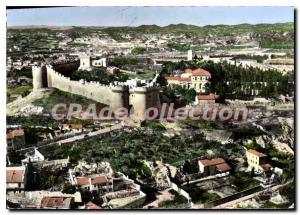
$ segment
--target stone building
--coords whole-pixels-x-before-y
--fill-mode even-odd
[[[25,141],[24,130],[22,129],[16,129],[11,131],[6,134],[7,146],[7,151],[9,151],[13,150],[18,149],[25,145]]]
[[[218,174],[229,173],[231,169],[231,168],[223,158],[215,158],[215,159],[208,160],[210,159],[199,160],[198,162],[199,168],[199,172],[204,174],[202,175],[204,176],[209,176]]]
[[[179,85],[185,88],[189,89],[193,89],[198,93],[204,93],[207,91],[207,87],[210,83],[211,74],[207,71],[199,68],[199,69],[194,70],[188,69],[185,70],[184,73],[179,76],[172,76],[166,77],[167,82],[169,86]]]
[[[264,154],[255,150],[251,149],[249,150],[247,150],[246,154],[248,166],[249,171],[250,170],[254,169],[255,172],[269,171],[272,167],[271,165],[267,163],[267,155]]]
[[[80,61],[80,65],[79,70],[85,70],[90,71],[91,69],[91,65],[90,56],[89,56],[85,54],[81,54],[79,55]]]
[[[214,94],[211,94],[207,95],[196,95],[195,100],[195,105],[205,106],[206,105],[211,106],[209,105],[213,105],[217,102],[216,101],[219,97],[219,96]]]

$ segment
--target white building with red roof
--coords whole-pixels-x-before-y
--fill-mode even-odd
[[[210,94],[208,95],[196,95],[195,102],[195,103],[193,104],[202,106],[206,105],[210,105],[215,104],[216,100],[220,97],[219,96],[214,94]]]
[[[112,192],[113,190],[113,182],[112,178],[108,179],[109,178],[105,175],[99,175],[89,176],[84,176],[73,178],[73,176],[71,174],[70,177],[72,177],[71,181],[74,181],[76,186],[81,189],[83,189],[91,191],[98,191],[99,193]]]
[[[186,69],[182,75],[178,76],[170,76],[166,77],[167,82],[169,86],[179,85],[185,88],[189,89],[193,89],[198,93],[205,93],[206,91],[207,85],[211,84],[210,83],[211,75],[208,71],[200,68],[195,70],[190,69]]]
[[[219,174],[227,174],[230,172],[231,168],[223,158],[216,158],[212,159],[206,159],[200,160],[198,161],[199,171],[201,173],[203,173],[203,176],[209,176]]]
[[[26,182],[27,176],[26,178],[27,172],[27,168],[24,166],[20,166],[16,167],[6,167],[6,189],[9,190],[16,190],[20,191],[25,189],[27,180]]]

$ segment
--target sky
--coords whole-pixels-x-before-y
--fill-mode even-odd
[[[229,25],[245,23],[253,24],[262,23],[294,22],[294,7],[62,7],[60,8],[48,8],[26,9],[13,9],[7,10],[7,26],[43,25],[56,26],[134,26],[155,24],[161,26],[180,23],[198,25],[198,26],[224,24],[229,24]]]

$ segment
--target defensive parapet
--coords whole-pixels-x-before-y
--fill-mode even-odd
[[[160,109],[159,88],[155,87],[133,87],[129,89],[129,87],[125,85],[114,84],[106,85],[94,81],[88,82],[84,80],[76,81],[64,76],[53,69],[52,66],[47,65],[42,67],[32,67],[33,80],[33,84],[34,90],[49,87],[54,88],[71,93],[83,96],[93,100],[110,106],[114,112],[121,108],[129,108],[131,104],[135,112],[138,111],[137,117],[141,120],[144,120],[145,113],[148,108],[154,107]]]

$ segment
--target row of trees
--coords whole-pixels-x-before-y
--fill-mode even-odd
[[[69,75],[72,80],[78,80],[83,79],[87,81],[97,81],[103,84],[107,84],[107,85],[115,81],[121,82],[125,82],[129,78],[127,74],[119,73],[120,74],[111,75],[107,73],[105,68],[96,68],[98,69],[94,69],[91,71],[85,72],[79,71],[75,71]]]
[[[277,95],[283,94],[292,93],[293,89],[293,80],[294,82],[293,72],[285,74],[273,69],[265,70],[251,66],[247,67],[243,67],[242,65],[233,65],[226,62],[215,63],[211,61],[203,61],[200,59],[195,59],[192,61],[183,61],[176,63],[168,62],[163,65],[163,69],[159,78],[158,81],[161,85],[166,85],[165,75],[166,76],[172,75],[174,70],[180,70],[202,68],[210,72],[211,74],[211,91],[215,92],[221,96],[221,98],[230,98],[249,99],[251,94],[252,89],[258,91],[258,95],[266,97],[279,96]],[[249,90],[244,90],[248,88]]]

